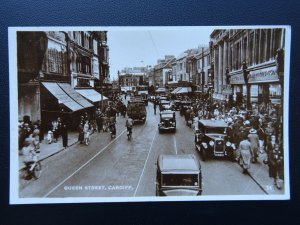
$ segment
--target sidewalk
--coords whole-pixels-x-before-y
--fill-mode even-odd
[[[260,154],[257,162],[255,163],[251,163],[250,169],[248,170],[249,172],[249,176],[251,176],[260,186],[264,191],[265,192],[270,195],[280,195],[284,194],[284,185],[280,190],[275,186],[273,178],[270,178],[269,175],[269,169],[268,165],[264,164],[263,161],[266,157],[266,153],[262,153],[264,154]],[[241,171],[242,173],[242,169],[241,167]]]
[[[46,136],[45,134],[45,139],[40,143],[40,147],[39,160],[42,160],[52,156],[53,155],[59,152],[64,150],[62,143],[62,138],[60,137],[56,143],[47,144]],[[74,132],[74,131],[68,133],[68,146],[71,146],[77,143],[78,141],[78,132]],[[24,164],[22,159],[22,155],[19,155],[19,170],[20,170],[24,168]]]

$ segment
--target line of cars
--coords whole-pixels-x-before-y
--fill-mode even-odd
[[[157,162],[156,187],[156,196],[181,196],[202,195],[202,175],[200,161],[194,154],[182,154],[180,155],[159,155]],[[222,120],[200,119],[198,122],[198,129],[195,130],[195,148],[203,161],[207,160],[209,158],[227,158],[234,161],[236,157],[236,146],[230,142],[227,134],[228,124]],[[161,98],[159,102],[160,110],[160,121],[158,125],[159,132],[166,130],[171,130],[176,132],[176,123],[175,110],[180,110],[180,115],[185,115],[185,111],[191,108],[193,102],[176,100],[171,102],[167,99]]]

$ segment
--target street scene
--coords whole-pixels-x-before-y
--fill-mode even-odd
[[[288,75],[284,69],[286,64],[287,30],[281,27],[270,27],[239,29],[206,29],[195,31],[183,31],[191,37],[190,42],[183,36],[184,44],[174,44],[183,42],[174,38],[177,30],[156,30],[121,31],[112,29],[100,31],[78,31],[74,28],[66,31],[15,31],[17,56],[16,61],[17,76],[16,80],[18,107],[12,106],[18,116],[15,125],[18,130],[18,142],[14,132],[11,153],[13,168],[11,178],[14,182],[18,199],[25,199],[104,198],[120,202],[123,198],[148,197],[162,202],[170,197],[188,197],[195,196],[194,200],[210,197],[217,200],[227,199],[276,199],[285,198],[289,192],[288,149],[286,134],[286,94],[285,83]]]

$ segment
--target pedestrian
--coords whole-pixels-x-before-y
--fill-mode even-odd
[[[252,151],[253,153],[252,162],[255,163],[257,162],[259,147],[259,138],[257,132],[254,128],[253,128],[249,130],[249,133],[248,138],[251,144]]]
[[[252,154],[251,143],[249,141],[247,136],[245,135],[244,134],[243,140],[240,142],[239,147],[239,154],[240,154],[239,158],[239,162],[243,169],[243,174],[247,174],[248,173],[248,169],[250,169],[250,164],[253,153]]]
[[[100,133],[101,130],[103,130],[103,122],[102,115],[99,113],[97,116],[96,120],[98,133]]]
[[[154,113],[156,116],[156,110],[157,106],[155,100],[153,104],[154,109]]]
[[[281,189],[283,184],[284,174],[283,157],[282,150],[280,149],[278,144],[275,144],[274,148],[270,151],[268,163],[269,171],[269,177],[274,179],[274,183],[277,188],[280,189]]]
[[[58,131],[58,123],[55,119],[53,122],[52,120],[52,130],[53,134],[54,142],[57,142],[59,134]]]
[[[83,126],[84,126],[83,122],[82,121],[79,123],[78,130],[78,141],[82,144],[84,140]]]
[[[39,136],[40,134],[40,130],[38,129],[38,125],[36,124],[34,125],[34,129],[32,135],[32,136],[34,139],[33,143],[36,151],[39,152],[40,152],[40,140]]]
[[[63,122],[61,129],[62,140],[63,146],[65,149],[68,147],[68,134],[67,125],[64,123]]]
[[[84,142],[87,146],[89,143],[89,137],[91,128],[90,124],[88,120],[86,120],[84,125],[83,128],[84,138]]]

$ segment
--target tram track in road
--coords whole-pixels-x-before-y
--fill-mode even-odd
[[[53,188],[43,196],[45,198],[49,196],[50,195],[68,180],[76,174],[86,166],[93,160],[98,156],[101,154],[118,139],[125,133],[127,129],[124,129],[118,136],[111,141],[104,147],[92,157],[88,160],[72,173],[62,181]]]
[[[156,130],[153,137],[150,147],[148,151],[148,154],[145,162],[144,165],[142,172],[139,178],[139,180],[136,187],[135,191],[133,195],[133,197],[136,197],[137,192],[141,181],[146,167],[147,165],[148,160],[151,152],[152,148],[157,132],[157,130]]]

